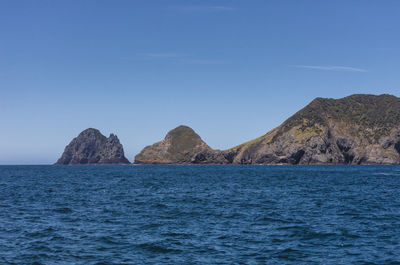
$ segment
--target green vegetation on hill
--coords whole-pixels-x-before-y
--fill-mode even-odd
[[[318,124],[323,126],[327,125],[329,120],[333,120],[357,125],[364,128],[378,129],[381,133],[385,133],[386,128],[400,125],[400,99],[394,96],[385,94],[380,96],[361,94],[356,94],[344,98],[338,99],[317,98],[304,108],[299,111],[283,123],[278,134],[284,133],[296,126],[301,126],[300,129],[305,130],[310,127],[314,127]]]
[[[169,152],[174,154],[175,153],[184,153],[190,151],[197,145],[202,141],[199,135],[194,132],[194,130],[189,127],[185,126],[180,126],[170,131],[167,135],[167,137],[170,137],[171,141],[171,145],[169,149]]]
[[[204,164],[340,164],[399,164],[400,144],[400,99],[391,95],[364,95],[358,94],[339,99],[317,98],[284,122],[279,126],[260,137],[224,151],[211,149],[192,129],[186,126],[180,126],[170,131],[163,140],[145,148],[135,158],[135,163],[149,164],[153,163]]]
[[[135,157],[135,160],[142,161],[156,161],[169,162],[167,161],[182,162],[188,160],[194,152],[197,152],[202,149],[210,149],[202,140],[200,136],[192,129],[190,127],[181,125],[174,129],[168,132],[164,140],[149,147]]]

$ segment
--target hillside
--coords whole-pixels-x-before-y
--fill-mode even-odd
[[[225,151],[213,150],[190,128],[186,126],[180,126],[169,132],[164,140],[143,149],[135,158],[135,163],[144,164],[241,164],[400,164],[400,99],[391,95],[369,95],[357,94],[339,99],[317,98],[296,113],[276,128],[255,139]]]
[[[260,164],[345,164],[388,164],[399,163],[400,131],[400,99],[391,95],[364,95],[358,94],[339,99],[316,98],[309,104],[284,122],[280,126],[259,138],[231,149],[236,154],[233,163]]]
[[[139,154],[135,156],[135,163],[138,164],[209,164],[207,163],[216,164],[228,163],[220,151],[212,150],[201,138],[194,130],[187,126],[182,125],[168,132],[165,139],[150,146],[145,147]]]

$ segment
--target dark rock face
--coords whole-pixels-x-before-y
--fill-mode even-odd
[[[185,126],[180,126],[170,131],[166,136],[165,139],[150,146],[145,147],[135,158],[135,163],[138,164],[221,164],[228,163],[222,152],[213,150],[189,127]]]
[[[229,155],[217,150],[208,150],[195,154],[192,158],[190,162],[190,163],[195,164],[229,164]]]
[[[123,148],[117,136],[112,133],[108,138],[101,134],[97,129],[89,128],[82,132],[67,145],[62,155],[55,164],[62,165],[94,164],[127,164],[131,163],[125,158]]]

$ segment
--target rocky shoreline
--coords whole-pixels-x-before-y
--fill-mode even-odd
[[[194,130],[186,126],[180,126],[170,131],[163,140],[152,145],[146,146],[135,158],[134,164],[259,164],[280,165],[295,164],[312,165],[365,164],[400,164],[400,98],[390,95],[368,95],[358,94],[339,99],[316,98],[312,102],[285,121],[281,125],[258,138],[227,150],[215,150],[208,146]],[[111,134],[108,139],[95,129],[87,129],[71,142],[65,149],[63,154],[56,164],[127,164],[130,162],[125,158],[123,148],[116,135]]]

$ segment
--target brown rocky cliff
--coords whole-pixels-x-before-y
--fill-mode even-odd
[[[352,164],[400,164],[400,99],[391,95],[364,95],[360,94],[338,99],[317,98],[280,125],[263,136],[225,151],[212,150],[190,127],[181,126],[169,132],[163,141],[147,147],[135,157],[135,163],[197,164]]]
[[[390,95],[354,95],[341,99],[329,99],[317,98],[278,127],[260,138],[241,145],[230,150],[236,154],[233,163],[256,164],[396,164],[400,163],[400,99]]]

